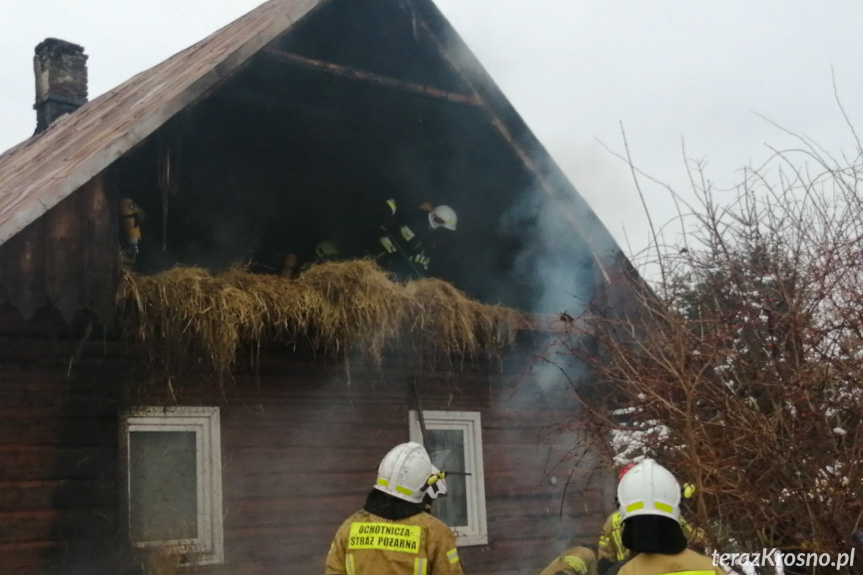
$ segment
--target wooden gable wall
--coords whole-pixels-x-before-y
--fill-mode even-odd
[[[95,336],[69,371],[79,338],[21,336],[5,339],[0,347],[0,553],[0,565],[22,575],[50,573],[132,573],[121,524],[117,413],[130,406],[192,405],[221,407],[225,564],[191,572],[252,575],[278,572],[319,573],[331,538],[341,521],[363,504],[380,457],[393,445],[408,440],[408,410],[413,405],[407,379],[412,367],[391,362],[382,372],[354,364],[348,378],[342,362],[286,350],[268,352],[257,377],[243,376],[223,393],[210,381],[147,384],[146,360],[140,349]],[[509,575],[538,571],[571,542],[593,545],[611,500],[610,487],[590,454],[579,462],[572,477],[566,453],[574,447],[574,437],[557,429],[577,418],[575,395],[560,383],[541,385],[528,369],[533,361],[529,355],[511,354],[500,365],[469,363],[450,371],[428,371],[419,378],[424,410],[481,411],[490,545],[464,548],[460,553],[467,573]]]

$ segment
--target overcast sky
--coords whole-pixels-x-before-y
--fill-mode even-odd
[[[647,225],[627,167],[603,149],[598,140],[621,152],[620,122],[624,123],[634,161],[641,169],[680,188],[686,188],[680,144],[684,136],[690,157],[707,157],[711,179],[724,186],[734,182],[742,165],[767,157],[766,142],[780,147],[791,144],[786,136],[754,114],[759,112],[789,129],[807,134],[831,150],[850,149],[853,141],[834,100],[830,66],[834,69],[841,100],[853,120],[863,132],[863,0],[723,0],[715,2],[680,0],[434,0],[621,244],[625,244],[624,229],[635,252],[647,244]],[[91,98],[195,42],[258,5],[261,0],[0,0],[0,151],[30,136],[35,125],[32,55],[34,46],[45,37],[57,37],[84,45],[89,56]],[[669,197],[657,187],[646,185],[647,199],[656,221],[666,221],[675,214]]]

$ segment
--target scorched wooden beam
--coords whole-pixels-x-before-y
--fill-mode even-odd
[[[278,50],[277,49],[267,48],[264,53],[287,63],[343,77],[366,82],[406,92],[446,101],[476,106],[480,106],[482,102],[475,96],[451,92],[423,84],[409,82],[363,70]]]

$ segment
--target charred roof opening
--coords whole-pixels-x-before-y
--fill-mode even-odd
[[[394,198],[402,213],[416,211],[422,203],[450,205],[458,212],[458,231],[437,232],[446,238],[433,256],[432,272],[480,300],[541,312],[561,311],[571,297],[589,297],[596,275],[588,247],[555,209],[548,209],[532,173],[498,130],[489,112],[462,76],[447,60],[435,39],[418,23],[416,13],[397,2],[333,2],[254,56],[244,68],[205,99],[169,122],[120,162],[119,195],[133,198],[146,215],[136,269],[151,273],[179,263],[219,270],[244,261],[263,273],[279,273],[291,252],[307,262],[319,241],[333,241],[342,257],[374,256],[382,251],[378,239],[386,199]],[[550,302],[545,298],[551,269],[566,287],[563,300]]]
[[[212,35],[57,120],[48,129],[0,155],[0,276],[11,276],[0,296],[27,317],[44,305],[56,306],[67,320],[84,308],[105,320],[114,312],[122,260],[144,275],[176,266],[201,266],[215,273],[242,262],[258,273],[297,273],[322,255],[344,259],[376,257],[391,271],[442,278],[476,299],[541,313],[578,312],[626,261],[616,243],[431,0],[270,0]],[[443,229],[431,231],[435,206],[447,206]],[[410,251],[387,245],[385,235],[406,237]],[[79,47],[71,46],[78,65],[86,59]],[[426,236],[418,253],[412,236]],[[86,83],[71,86],[86,98]]]

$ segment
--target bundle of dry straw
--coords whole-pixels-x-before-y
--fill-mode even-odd
[[[118,297],[120,310],[139,339],[177,360],[205,361],[222,376],[231,372],[241,347],[257,350],[268,341],[304,339],[325,352],[360,351],[379,363],[385,350],[408,344],[418,348],[468,356],[493,351],[511,343],[519,329],[527,326],[527,318],[517,310],[475,302],[446,282],[433,278],[404,283],[397,282],[370,259],[319,264],[292,280],[269,275],[253,274],[239,267],[215,277],[203,269],[178,267],[149,277],[126,272]]]

